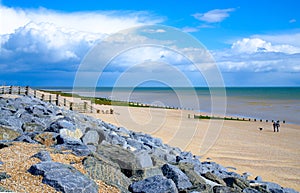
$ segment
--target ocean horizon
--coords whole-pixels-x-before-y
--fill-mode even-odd
[[[196,87],[192,88],[188,87],[176,87],[172,88],[168,87],[137,87],[133,88],[129,87],[100,87],[92,88],[84,87],[72,89],[74,87],[38,87],[39,89],[54,90],[70,93],[78,94],[82,96],[105,98],[116,100],[138,102],[146,104],[164,106],[193,110],[197,112],[211,113],[212,115],[225,113],[226,116],[234,116],[246,118],[250,118],[260,120],[275,120],[286,121],[286,123],[296,124],[300,125],[300,87],[228,87],[224,88],[218,87],[211,88],[205,87]]]

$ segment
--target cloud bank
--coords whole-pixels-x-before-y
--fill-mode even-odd
[[[273,72],[296,73],[300,73],[300,40],[296,37],[299,37],[300,33],[295,33],[293,34],[265,35],[255,35],[251,37],[243,38],[236,41],[231,44],[231,48],[220,51],[214,51],[213,53],[216,60],[220,68],[225,72]]]
[[[0,36],[1,40],[0,45],[0,68],[4,71],[8,72],[50,70],[55,69],[65,71],[76,70],[76,67],[90,48],[98,41],[102,39],[109,34],[117,32],[121,30],[142,25],[153,24],[159,23],[163,20],[147,12],[113,11],[99,12],[79,12],[67,13],[48,10],[43,8],[31,10],[29,9],[22,9],[3,7],[3,5],[0,9],[1,16],[0,19]]]

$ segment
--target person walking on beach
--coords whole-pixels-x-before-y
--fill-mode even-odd
[[[278,133],[279,131],[280,123],[279,119],[276,123],[276,127]]]
[[[274,132],[276,132],[276,125],[277,125],[275,121],[274,120],[273,125]]]

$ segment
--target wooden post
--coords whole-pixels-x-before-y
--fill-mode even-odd
[[[70,110],[73,110],[73,102],[70,102]]]
[[[84,112],[87,112],[87,102],[84,102]]]
[[[52,100],[52,96],[53,95],[49,94],[49,101],[51,104]]]
[[[4,85],[2,88],[2,94],[6,94],[4,92]]]
[[[22,87],[18,86],[18,95],[22,94],[21,93],[21,88]]]
[[[66,98],[64,98],[64,102],[63,105],[66,106]]]
[[[56,94],[56,104],[58,107],[59,103],[59,94]]]
[[[9,94],[12,94],[12,91],[13,87],[11,85],[9,88]]]
[[[34,95],[35,99],[37,96],[37,92],[38,91],[34,90]]]
[[[26,86],[25,89],[25,95],[29,95],[29,86]]]
[[[91,103],[90,112],[93,113],[93,107]]]
[[[41,100],[44,101],[44,94],[41,95]]]

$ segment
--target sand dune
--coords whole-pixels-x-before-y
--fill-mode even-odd
[[[258,175],[267,181],[276,182],[286,187],[290,187],[300,191],[300,164],[299,160],[300,156],[300,125],[281,124],[280,133],[273,133],[272,123],[243,121],[199,120],[188,118],[188,114],[194,113],[189,111],[148,108],[105,106],[101,106],[102,109],[109,108],[113,108],[115,113],[113,115],[107,114],[89,114],[105,121],[116,125],[125,127],[135,131],[141,131],[163,139],[164,142],[201,156],[201,161],[205,161],[208,158],[225,166],[237,168],[236,172],[240,173],[249,172],[253,175],[249,178],[253,178]],[[262,127],[262,131],[258,130]]]

